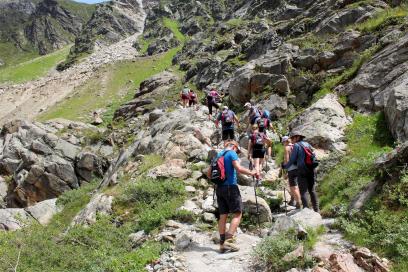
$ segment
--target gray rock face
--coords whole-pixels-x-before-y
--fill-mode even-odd
[[[404,74],[404,79],[401,78],[400,82],[395,82],[388,99],[385,110],[385,114],[389,128],[394,137],[397,141],[402,142],[408,140],[408,73]]]
[[[130,234],[128,238],[132,245],[132,248],[136,248],[140,246],[148,237],[143,230],[142,231],[138,231],[140,232]]]
[[[242,200],[244,207],[244,211],[248,213],[254,218],[256,219],[257,213],[257,208],[254,190],[254,187],[240,186],[240,188]],[[272,214],[269,206],[266,201],[258,196],[257,198],[258,204],[258,208],[260,220],[261,223],[268,222],[272,222]]]
[[[106,161],[94,154],[89,152],[83,152],[79,154],[78,153],[76,164],[76,172],[79,177],[85,181],[90,182],[94,176],[102,177],[104,173],[108,167],[108,165],[107,161]]]
[[[24,209],[16,208],[9,208],[5,209],[0,209],[0,230],[12,231],[20,229],[28,224],[29,224],[32,219]]]
[[[344,130],[350,122],[347,117],[341,104],[337,100],[337,95],[329,94],[312,105],[299,116],[291,122],[289,126],[292,132],[298,132],[305,136],[307,141],[313,145],[332,150],[344,150],[345,146],[343,142],[344,138]]]
[[[55,198],[65,191],[79,187],[80,180],[89,180],[93,174],[101,174],[107,167],[95,169],[95,162],[91,167],[90,156],[95,161],[104,161],[93,154],[81,155],[76,166],[75,162],[81,148],[57,137],[55,134],[57,131],[54,127],[37,123],[31,123],[23,121],[14,121],[4,126],[0,135],[1,150],[0,155],[0,175],[14,175],[15,177],[9,188],[8,194],[6,200],[8,207],[19,207],[30,206],[38,202],[48,199]]]

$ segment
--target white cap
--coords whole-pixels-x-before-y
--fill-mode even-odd
[[[251,103],[247,102],[248,103],[245,103],[244,107],[251,107]]]
[[[223,106],[222,108],[225,110],[229,109],[228,108],[228,106]]]
[[[283,136],[282,139],[282,143],[284,143],[289,140],[289,136]]]

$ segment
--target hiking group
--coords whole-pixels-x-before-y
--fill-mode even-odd
[[[215,193],[217,200],[219,217],[218,222],[218,228],[220,236],[220,252],[233,251],[238,251],[239,247],[235,243],[235,236],[243,214],[243,204],[238,184],[238,173],[253,177],[256,202],[256,186],[262,181],[262,168],[268,170],[267,163],[272,154],[272,145],[273,141],[269,135],[271,131],[275,133],[269,111],[259,106],[255,106],[248,102],[243,106],[247,111],[247,126],[244,134],[248,141],[247,151],[242,150],[236,139],[236,128],[240,128],[240,122],[233,110],[219,104],[224,95],[220,93],[213,87],[207,94],[206,101],[209,113],[209,119],[213,121],[213,114],[215,109],[215,125],[218,129],[221,122],[221,134],[224,148],[212,160],[207,173],[208,177],[215,186]],[[306,137],[299,132],[293,132],[288,136],[281,137],[284,148],[284,157],[281,166],[282,172],[286,171],[291,199],[288,204],[298,209],[310,207],[308,199],[309,194],[313,210],[319,213],[319,206],[318,197],[315,189],[316,185],[316,169],[318,162],[311,145],[305,141]],[[186,91],[181,93],[183,105],[185,108],[191,96],[186,95],[192,91],[185,86]],[[249,162],[249,169],[242,166],[239,154],[243,155],[246,151]],[[233,214],[229,229],[226,229],[228,214]],[[211,146],[211,141],[207,139],[201,140]],[[199,129],[195,129],[195,134],[200,137]],[[257,206],[258,223],[259,225],[259,214]]]

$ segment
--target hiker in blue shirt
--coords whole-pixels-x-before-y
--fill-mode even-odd
[[[309,148],[307,149],[313,150],[312,146],[303,139],[306,137],[299,133],[291,133],[291,140],[294,144],[292,152],[289,159],[288,163],[282,165],[283,169],[288,169],[293,165],[297,165],[297,179],[301,197],[302,203],[304,208],[309,208],[307,193],[309,193],[312,204],[314,211],[319,212],[319,206],[318,197],[316,191],[315,192],[316,178],[315,171],[306,166],[305,161],[306,154],[304,148]]]
[[[229,141],[225,143],[225,149],[218,154],[217,157],[224,156],[224,164],[226,179],[224,183],[216,187],[217,202],[220,216],[219,220],[220,246],[220,252],[223,253],[226,251],[237,251],[240,249],[234,244],[235,240],[234,236],[242,218],[243,206],[242,200],[237,182],[238,182],[237,175],[239,173],[247,175],[256,176],[256,170],[250,170],[240,165],[238,154],[240,151],[239,144],[235,141]],[[226,231],[226,224],[228,215],[232,213],[233,217],[228,231]],[[210,178],[211,172],[209,169],[208,175]]]
[[[218,128],[220,120],[221,121],[222,127],[222,139],[223,141],[230,140],[235,140],[234,128],[234,124],[237,124],[238,129],[240,125],[238,120],[235,114],[232,110],[229,110],[227,106],[223,106],[223,111],[219,113],[215,123],[217,128]]]

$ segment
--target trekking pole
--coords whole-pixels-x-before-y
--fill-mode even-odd
[[[285,185],[283,185],[284,199],[283,201],[285,205],[284,204],[285,208],[285,213],[287,216],[287,206],[286,193],[286,189]],[[283,169],[281,169],[281,175],[283,178]]]
[[[256,210],[257,220],[258,228],[260,228],[260,218],[259,207],[257,197],[257,193],[256,191],[258,182],[260,181],[258,180],[255,181],[255,177],[253,175],[254,189],[256,205]],[[252,161],[250,161],[249,168],[251,171],[253,168],[253,166]]]

